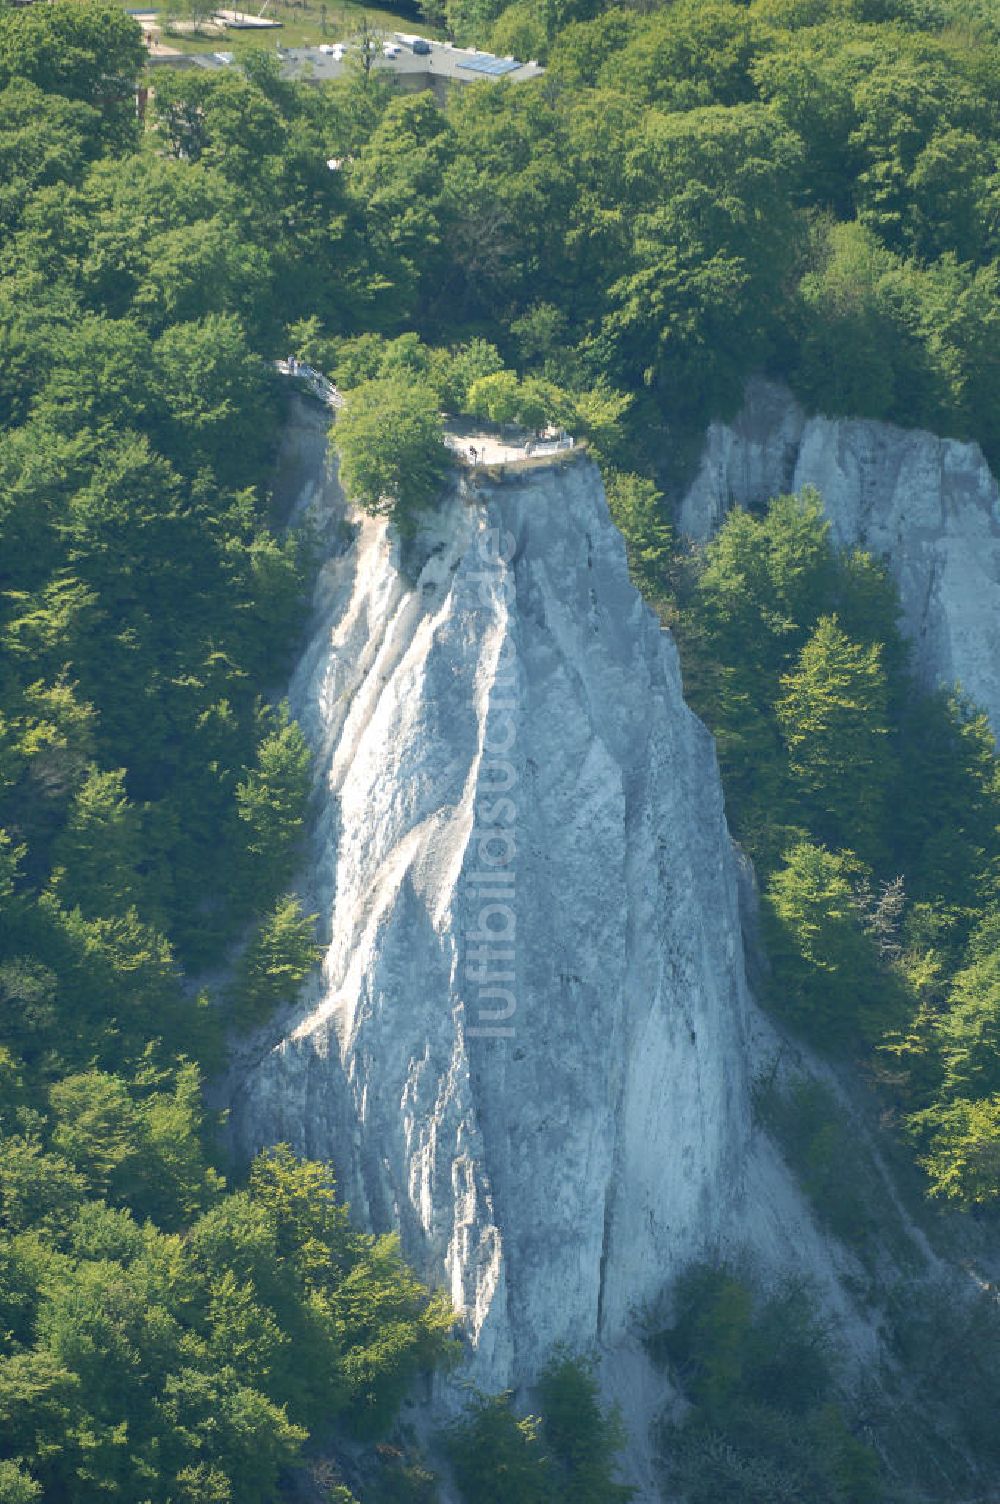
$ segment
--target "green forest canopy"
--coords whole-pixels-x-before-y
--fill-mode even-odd
[[[989,7],[970,0],[678,0],[670,6],[447,0],[440,14],[457,38],[546,58],[543,79],[456,90],[443,108],[360,73],[323,89],[283,82],[265,54],[217,74],[160,72],[145,131],[133,94],[143,55],[138,27],[115,5],[57,2],[0,10],[0,1383],[3,1498],[266,1500],[310,1433],[336,1420],[362,1434],[387,1422],[412,1371],[446,1356],[448,1319],[386,1244],[350,1230],[326,1169],[274,1150],[245,1175],[221,1163],[198,1083],[219,1062],[223,1027],[255,1025],[294,988],[314,958],[310,922],[291,893],[309,784],[302,734],[273,701],[302,627],[309,550],[275,513],[265,486],[279,419],[272,360],[291,348],[321,363],[347,392],[384,382],[406,393],[421,433],[438,405],[474,408],[492,392],[588,432],[646,590],[659,594],[672,568],[665,499],[692,434],[736,406],[751,369],[783,374],[811,406],[925,424],[1000,452],[1000,36]],[[984,722],[968,707],[912,699],[889,591],[871,561],[835,557],[810,504],[783,502],[764,519],[733,518],[678,606],[691,692],[717,733],[734,824],[761,864],[782,1004],[794,1024],[831,1049],[862,1041],[883,1060],[936,1194],[966,1204],[996,1199],[1000,1085],[996,1065],[996,762]],[[546,1437],[489,1399],[469,1424],[576,1489],[554,1387]],[[223,997],[194,996],[184,980],[217,963],[238,934],[251,936],[238,976]],[[903,869],[909,906],[899,928],[883,887]],[[744,549],[768,561],[763,575],[740,573]],[[899,779],[920,798],[892,801]],[[865,808],[846,794],[862,778]]]
[[[987,718],[957,696],[918,690],[897,627],[898,599],[883,567],[863,553],[835,549],[816,493],[773,500],[763,515],[733,511],[717,536],[677,580],[676,619],[691,700],[715,733],[732,828],[754,858],[764,891],[764,929],[770,967],[769,1002],[795,1028],[827,1051],[861,1054],[914,1146],[934,1197],[963,1206],[996,1204],[1000,1199],[1000,769]]]
[[[183,105],[168,131],[141,132],[133,88],[143,57],[137,28],[117,7],[70,3],[0,12],[0,1122],[0,1497],[9,1504],[46,1499],[222,1504],[275,1498],[314,1438],[384,1435],[415,1373],[449,1360],[453,1316],[403,1265],[394,1242],[352,1229],[327,1166],[300,1161],[281,1145],[244,1167],[225,1165],[201,1093],[202,1073],[220,1064],[224,1029],[256,1025],[292,993],[316,956],[310,921],[289,889],[299,858],[310,763],[300,729],[270,697],[286,676],[303,621],[309,549],[275,512],[266,486],[280,415],[271,358],[286,342],[286,323],[343,300],[358,267],[332,286],[341,236],[367,255],[340,185],[325,166],[330,141],[361,142],[387,102],[353,85],[328,100],[280,85],[269,68]],[[396,1498],[426,1498],[431,1475],[390,1455],[379,1466]],[[213,997],[186,980],[218,963],[238,936],[247,940],[230,986]],[[466,386],[485,370],[473,346],[447,367]],[[545,1462],[571,1487],[575,1463]]]

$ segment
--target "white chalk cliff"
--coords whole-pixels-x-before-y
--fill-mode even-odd
[[[837,543],[862,546],[887,561],[900,589],[903,628],[914,647],[914,666],[926,684],[960,685],[990,715],[994,729],[1000,733],[1000,490],[978,446],[870,420],[808,417],[786,388],[763,380],[750,383],[743,411],[732,424],[712,423],[697,476],[680,507],[679,521],[682,531],[703,542],[715,529],[733,503],[754,507],[772,496],[812,485],[819,490]]]
[[[291,687],[293,707],[316,751],[318,810],[311,896],[327,929],[322,977],[269,1044],[244,1064],[233,1100],[234,1126],[245,1148],[287,1138],[303,1153],[332,1158],[356,1213],[376,1229],[399,1227],[406,1252],[430,1280],[449,1289],[469,1335],[471,1375],[492,1389],[530,1377],[557,1342],[614,1349],[636,1314],[693,1255],[743,1233],[749,1199],[759,1244],[780,1246],[789,1210],[774,1174],[765,1186],[747,1158],[751,1132],[747,996],[739,906],[740,869],[727,832],[712,739],[683,702],[675,646],[633,588],[596,467],[583,461],[446,499],[407,573],[384,524],[368,521],[321,573],[316,632]]]

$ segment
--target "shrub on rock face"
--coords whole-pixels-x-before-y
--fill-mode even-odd
[[[814,843],[800,842],[786,853],[784,864],[769,880],[764,899],[764,926],[772,968],[771,995],[777,1009],[817,1042],[832,1048],[852,1040],[860,1033],[876,1039],[882,1026],[894,1022],[896,996],[889,977],[878,967],[876,950],[863,928],[853,885],[860,870],[852,853],[832,852]]]
[[[674,543],[672,530],[664,514],[662,493],[657,490],[654,482],[638,474],[614,471],[606,478],[606,492],[612,517],[625,539],[632,576],[638,587],[647,598],[664,594]]]
[[[561,1491],[555,1496],[581,1504],[628,1504],[636,1495],[631,1486],[615,1481],[618,1455],[626,1443],[626,1433],[617,1407],[606,1413],[601,1406],[596,1372],[589,1362],[558,1352],[543,1370],[538,1383],[538,1395],[543,1418],[545,1440],[551,1452]]]
[[[877,1454],[855,1433],[861,1430],[853,1398],[844,1384],[838,1348],[817,1310],[815,1291],[806,1283],[790,1280],[768,1291],[755,1287],[740,1270],[705,1263],[691,1266],[674,1285],[671,1325],[652,1318],[647,1341],[653,1359],[668,1362],[689,1406],[680,1419],[666,1418],[662,1428],[663,1456],[672,1497],[676,1492],[690,1504],[777,1504],[877,1504],[885,1497]]]
[[[335,427],[333,442],[339,457],[341,482],[347,495],[372,516],[390,516],[402,531],[413,531],[416,516],[436,499],[449,461],[443,441],[443,428],[433,389],[421,383],[397,378],[365,381],[351,393]]]
[[[541,1415],[517,1416],[510,1393],[476,1396],[464,1414],[445,1435],[445,1446],[461,1498],[469,1504],[580,1504],[627,1504],[636,1496],[632,1486],[615,1481],[619,1453],[625,1442],[625,1431],[617,1408],[606,1413],[601,1407],[596,1375],[590,1361],[557,1351],[541,1374],[536,1388]]]
[[[479,1504],[544,1504],[551,1496],[552,1469],[542,1441],[538,1419],[532,1416],[518,1417],[512,1409],[510,1394],[476,1397],[466,1416],[448,1434],[446,1448],[460,1495],[469,1504],[474,1500]]]
[[[911,1116],[908,1125],[912,1140],[927,1149],[920,1161],[929,1178],[929,1194],[964,1208],[997,1203],[1000,1184],[1000,1094],[989,1098],[938,1103]]]
[[[252,1027],[265,1020],[277,1006],[292,999],[297,989],[319,957],[320,949],[313,940],[316,915],[303,915],[299,899],[289,894],[280,898],[272,911],[262,922],[244,955],[232,990],[234,1014],[241,1027]]]

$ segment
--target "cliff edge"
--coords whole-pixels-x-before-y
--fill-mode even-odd
[[[384,524],[362,521],[356,544],[326,566],[319,585],[319,626],[292,685],[293,708],[317,752],[318,803],[313,896],[327,926],[323,975],[287,1032],[247,1072],[233,1104],[237,1130],[247,1148],[281,1139],[337,1164],[346,1195],[372,1228],[400,1227],[405,1249],[429,1278],[448,1287],[473,1344],[478,1375],[494,1389],[533,1372],[555,1344],[613,1340],[684,1262],[719,1236],[741,1194],[750,1117],[747,1006],[735,856],[727,833],[712,740],[683,702],[675,647],[633,588],[596,468],[587,462],[479,490],[473,506],[455,489],[419,542],[424,561],[401,561]]]
[[[679,508],[679,529],[697,541],[704,541],[719,525],[730,505],[761,506],[769,497],[813,486],[819,491],[837,543],[859,546],[886,560],[900,590],[903,630],[914,647],[914,667],[926,686],[959,684],[989,714],[995,732],[1000,732],[1000,490],[978,446],[872,420],[808,417],[785,387],[759,379],[748,384],[744,408],[732,424],[711,424],[697,475]]]

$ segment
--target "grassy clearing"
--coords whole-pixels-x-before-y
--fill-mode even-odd
[[[415,31],[434,37],[442,34],[411,12],[375,5],[356,4],[349,0],[305,0],[301,4],[288,0],[269,0],[264,16],[282,22],[281,29],[244,30],[205,28],[201,33],[173,32],[169,26],[167,6],[152,1],[151,8],[158,9],[157,22],[162,43],[184,52],[213,52],[221,49],[237,53],[262,49],[274,52],[276,46],[293,47],[345,40],[356,32],[364,15],[375,28],[387,31]],[[260,12],[262,0],[253,0],[244,6],[237,0],[229,0],[229,9],[244,10],[249,17]],[[138,0],[132,0],[127,9],[136,9]]]

